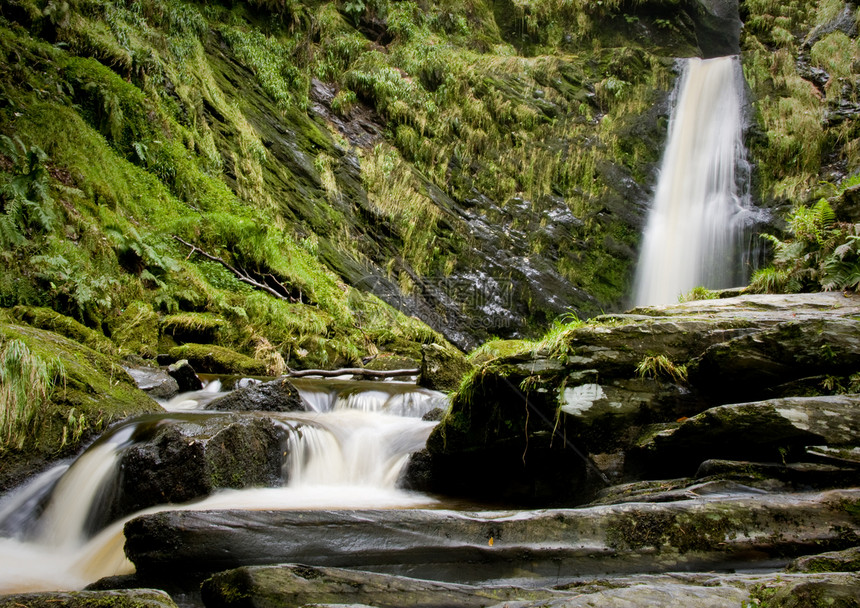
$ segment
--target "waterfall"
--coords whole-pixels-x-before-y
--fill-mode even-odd
[[[140,419],[135,419],[113,429],[84,452],[73,464],[58,465],[0,501],[0,593],[76,589],[105,576],[134,572],[133,566],[124,556],[123,524],[136,516],[165,510],[210,509],[357,509],[434,507],[436,499],[397,488],[397,479],[411,452],[422,449],[435,423],[419,419],[424,412],[445,403],[443,394],[402,383],[364,383],[302,380],[299,389],[309,412],[266,413],[291,430],[284,467],[286,483],[282,487],[219,491],[207,497],[183,505],[162,504],[125,517],[96,532],[92,528],[93,514],[104,508],[105,490],[118,473],[124,450],[134,443]],[[212,395],[201,392],[178,397],[169,407],[183,412],[184,419],[211,399]],[[180,418],[168,413],[158,418],[158,424],[171,424]]]
[[[688,58],[676,90],[676,100],[669,126],[668,141],[662,162],[653,204],[647,221],[634,288],[634,304],[639,305],[664,305],[676,303],[679,297],[698,286],[715,289],[737,286],[745,281],[744,236],[754,216],[745,182],[748,170],[742,132],[743,79],[738,56],[705,59]]]

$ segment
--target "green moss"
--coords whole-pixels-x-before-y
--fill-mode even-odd
[[[87,327],[75,320],[60,314],[49,308],[18,306],[11,310],[12,317],[35,328],[55,332],[103,354],[112,356],[117,354],[117,347],[101,333]]]
[[[226,348],[213,345],[191,344],[186,344],[171,349],[168,354],[176,360],[187,359],[195,370],[202,373],[235,374],[250,376],[267,376],[267,366],[263,361],[259,361]]]

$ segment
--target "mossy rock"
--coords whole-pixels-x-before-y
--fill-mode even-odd
[[[16,480],[47,461],[73,453],[96,433],[118,420],[137,414],[162,411],[161,407],[136,386],[133,380],[119,364],[107,356],[59,334],[28,326],[0,322],[0,341],[21,340],[33,354],[46,362],[56,361],[61,367],[62,384],[55,386],[44,414],[38,417],[31,436],[20,450],[9,450],[0,461],[0,487]]]
[[[369,370],[382,371],[386,371],[402,369],[419,369],[420,361],[410,357],[392,353],[381,353],[364,366]]]
[[[50,592],[7,595],[0,598],[0,608],[19,608],[23,606],[30,608],[176,608],[176,604],[170,596],[163,591],[154,589],[131,589],[127,590]]]
[[[157,347],[159,339],[158,322],[159,317],[149,304],[141,302],[132,302],[117,315],[108,319],[108,326],[112,333],[112,339],[118,345],[123,354],[135,354],[147,358],[154,358],[157,352]]]
[[[113,356],[117,355],[117,348],[111,341],[101,333],[85,326],[76,320],[61,314],[49,308],[42,307],[16,306],[11,311],[11,316],[16,319],[33,327],[54,332],[64,336],[103,354]]]
[[[450,392],[456,390],[460,385],[463,378],[473,370],[473,366],[465,356],[457,349],[436,344],[422,345],[422,359],[418,384],[429,389]]]
[[[810,573],[821,572],[860,572],[860,547],[854,547],[842,551],[830,552],[812,556],[805,556],[794,560],[786,569],[790,572],[806,572]]]
[[[224,347],[191,343],[180,346],[171,349],[168,354],[176,360],[186,359],[198,373],[226,374],[234,374],[250,376],[267,376],[267,368],[265,363]]]

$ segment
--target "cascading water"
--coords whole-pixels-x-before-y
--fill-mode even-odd
[[[422,448],[435,423],[422,421],[419,417],[445,400],[442,394],[399,383],[373,383],[356,387],[356,383],[302,381],[297,384],[309,411],[269,415],[284,422],[291,430],[284,467],[286,483],[283,487],[224,490],[200,500],[182,505],[156,505],[115,522],[93,535],[90,522],[118,469],[122,454],[132,443],[140,422],[133,420],[104,436],[71,465],[63,464],[45,473],[0,502],[0,535],[8,537],[0,539],[0,594],[27,591],[77,589],[104,576],[133,572],[133,565],[123,556],[123,523],[139,515],[170,509],[335,509],[432,507],[436,502],[428,496],[396,489],[397,479],[410,453]],[[211,396],[205,393],[186,395],[169,406],[184,413],[211,400]],[[159,424],[170,424],[171,414],[165,415]]]
[[[634,304],[639,305],[664,305],[676,303],[679,297],[698,286],[714,289],[737,286],[745,280],[745,237],[755,214],[750,202],[746,181],[748,168],[743,140],[743,78],[738,57],[732,56],[704,60],[697,58],[688,59],[676,90],[676,100],[670,121],[667,147],[664,154],[654,200],[647,222],[634,287]]]

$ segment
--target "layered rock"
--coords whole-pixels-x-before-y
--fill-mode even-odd
[[[614,481],[693,475],[705,459],[776,461],[805,459],[807,445],[847,451],[859,445],[856,396],[803,397],[798,395],[834,393],[852,386],[851,374],[860,370],[860,296],[823,293],[780,296],[744,296],[633,310],[630,314],[601,317],[588,324],[575,324],[531,350],[498,357],[483,364],[453,399],[451,410],[430,437],[427,452],[414,459],[411,471],[415,486],[487,500],[504,499],[527,503],[551,500],[586,502],[599,487]]]

